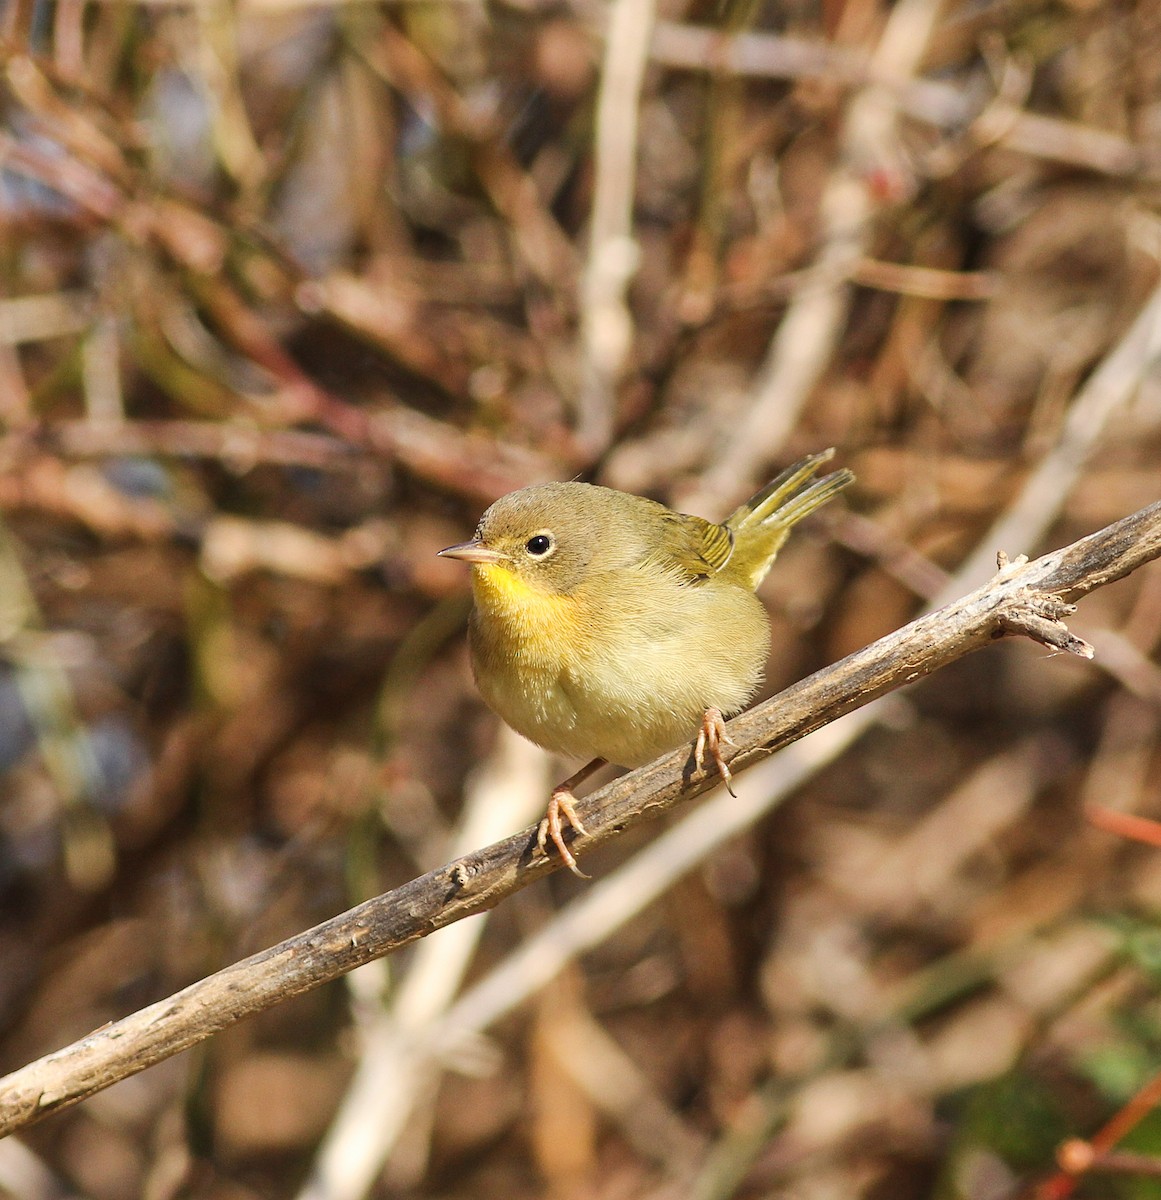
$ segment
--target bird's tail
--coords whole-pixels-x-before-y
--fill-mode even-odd
[[[854,481],[854,474],[845,468],[820,478],[815,478],[819,468],[834,456],[832,448],[804,458],[789,467],[737,509],[725,522],[735,538],[735,549],[729,566],[752,589],[756,589],[769,570],[792,527]]]

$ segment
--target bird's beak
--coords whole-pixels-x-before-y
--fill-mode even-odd
[[[477,540],[473,540],[446,548],[438,552],[438,556],[452,558],[474,564],[494,564],[503,561],[505,556],[497,551],[487,547]]]

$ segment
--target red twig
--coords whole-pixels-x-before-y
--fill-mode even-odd
[[[1085,811],[1086,818],[1095,826],[1111,833],[1152,846],[1161,847],[1161,822],[1137,815],[1122,812],[1099,805],[1088,805]]]

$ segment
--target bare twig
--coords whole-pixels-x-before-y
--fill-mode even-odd
[[[1148,1080],[1110,1120],[1088,1140],[1074,1139],[1065,1142],[1058,1151],[1058,1161],[1062,1171],[1043,1181],[1035,1190],[1036,1200],[1065,1200],[1077,1187],[1080,1176],[1091,1169],[1109,1168],[1108,1158],[1113,1147],[1155,1109],[1161,1100],[1161,1073]],[[1141,1172],[1143,1164],[1140,1158],[1127,1169],[1123,1160],[1118,1165],[1114,1159],[1113,1170],[1124,1169]]]
[[[960,300],[983,300],[993,298],[1000,292],[1002,285],[999,276],[984,272],[951,271],[913,265],[888,262],[865,258],[855,265],[852,280],[863,286],[911,296],[945,301]]]
[[[433,106],[441,127],[461,137],[470,149],[476,174],[497,211],[507,219],[507,230],[526,270],[560,297],[571,292],[577,267],[573,247],[539,197],[536,187],[504,139],[479,121],[471,107],[420,49],[384,20],[374,41],[360,39],[354,45],[370,66],[395,88],[407,94],[418,107]]]
[[[631,232],[638,142],[638,108],[654,14],[654,0],[618,0],[611,8],[596,116],[594,197],[587,258],[582,281],[578,440],[592,454],[605,448],[612,434],[614,390],[631,345],[633,329],[625,292],[637,268],[638,248]]]
[[[178,420],[127,421],[99,423],[87,420],[59,421],[39,432],[42,440],[65,457],[98,458],[109,456],[151,455],[222,460],[240,472],[260,464],[312,467],[321,470],[342,468],[358,461],[358,450],[328,434],[282,429],[262,429],[252,423]]]
[[[797,292],[775,334],[753,385],[753,400],[691,495],[681,496],[681,503],[693,511],[718,506],[748,488],[796,425],[800,412],[827,367],[847,316],[851,292],[850,281],[859,263],[866,257],[878,193],[884,180],[892,179],[891,190],[902,191],[905,172],[898,146],[898,105],[890,89],[870,84],[853,98],[845,120],[840,145],[840,158],[820,199],[821,244],[804,286]],[[869,65],[871,70],[899,79],[909,77],[919,66],[940,8],[938,0],[904,0],[894,6]]]
[[[439,1072],[432,1063],[417,1058],[413,1052],[417,1039],[449,1007],[465,975],[484,925],[473,921],[423,943],[390,1000],[362,1030],[363,1048],[357,1069],[316,1158],[315,1165],[300,1194],[303,1199],[351,1200],[367,1194],[419,1097],[432,1091]],[[451,853],[459,854],[540,814],[550,785],[546,754],[505,728],[489,761],[470,782]]]
[[[1026,111],[1002,99],[984,106],[979,90],[933,79],[917,78],[882,68],[861,48],[760,31],[724,34],[710,27],[660,20],[654,30],[651,57],[669,67],[761,78],[816,79],[853,88],[873,84],[891,93],[903,114],[931,126],[952,129],[970,124],[971,139],[978,144],[1001,143],[1005,148],[1037,158],[1065,162],[1106,175],[1121,176],[1156,173],[1158,162],[1156,154],[1117,134],[1093,126]]]
[[[860,87],[872,84],[889,90],[907,114],[938,125],[958,126],[970,118],[976,103],[969,93],[947,83],[911,78],[908,73],[895,70],[895,64],[881,64],[861,48],[761,31],[749,31],[725,34],[713,27],[670,21],[658,21],[653,32],[651,58],[669,67],[702,70],[760,78],[818,78],[832,84]]]
[[[467,916],[490,909],[507,896],[560,867],[559,859],[536,854],[533,828],[442,867],[259,954],[235,964],[0,1080],[0,1134],[14,1131],[199,1042],[242,1018],[321,984]],[[823,725],[1000,637],[1020,631],[1030,609],[1048,623],[1073,600],[1161,556],[1161,501],[1090,536],[1029,563],[1017,559],[982,587],[811,676],[729,723],[729,734],[739,747],[730,765],[738,772]],[[714,779],[692,778],[689,752],[681,749],[610,784],[580,804],[589,835],[577,841],[582,850],[599,844],[713,785]]]
[[[1059,499],[1071,491],[1090,457],[1095,452],[1110,421],[1124,410],[1161,354],[1161,287],[1157,287],[1140,310],[1132,324],[1088,378],[1069,407],[1058,441],[1036,466],[1008,511],[991,529],[991,541],[980,544],[971,558],[959,568],[958,577],[973,583],[986,577],[994,550],[1018,546],[1033,546],[1039,543],[1059,510]]]

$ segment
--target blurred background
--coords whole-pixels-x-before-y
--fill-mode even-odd
[[[497,495],[544,479],[590,478],[718,519],[794,457],[832,445],[859,482],[797,532],[762,589],[773,630],[770,693],[986,579],[996,551],[1038,553],[1093,531],[1160,497],[1161,9],[1149,0],[846,0],[656,4],[651,0],[3,0],[0,20],[0,1069],[11,1070],[271,943],[534,820],[565,770],[503,730],[475,695],[466,657],[467,571],[434,553],[465,536]],[[1155,566],[1086,598],[1071,627],[1098,650],[1091,664],[1016,642],[988,648],[738,779],[753,814],[710,835],[683,810],[584,859],[592,884],[560,874],[400,956],[279,1006],[0,1145],[0,1190],[24,1198],[752,1197],[1000,1200],[1042,1186],[1062,1138],[1090,1136],[1161,1067],[1161,856],[1086,821],[1086,805],[1160,816],[1161,574]],[[1140,1166],[1081,1183],[1083,1196],[1161,1196]],[[1161,1156],[1161,1119],[1148,1105],[1127,1146]]]

